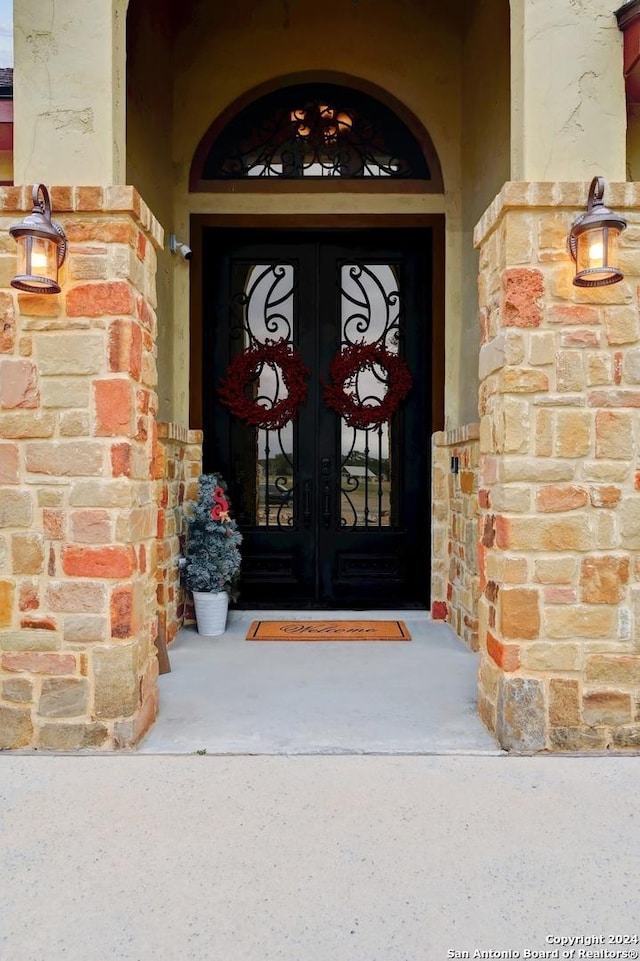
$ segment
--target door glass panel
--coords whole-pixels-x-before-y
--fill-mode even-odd
[[[238,512],[246,526],[291,529],[295,525],[294,502],[295,424],[290,421],[279,429],[264,429],[235,419],[233,429],[241,502]],[[286,264],[257,264],[241,267],[233,297],[232,352],[270,341],[284,340],[293,344],[295,332],[295,310],[296,288],[294,265]],[[288,396],[280,368],[263,362],[256,370],[256,376],[247,389],[248,397],[268,410]]]
[[[341,419],[340,527],[376,529],[397,526],[397,506],[393,492],[398,483],[398,458],[394,457],[393,420],[365,429],[353,427]],[[341,289],[341,347],[354,344],[380,344],[391,353],[397,354],[399,350],[401,315],[401,302],[397,266],[389,264],[342,264],[340,273]],[[374,364],[372,369],[362,369],[344,386],[345,392],[361,403],[375,407],[384,399],[387,389],[387,370]]]

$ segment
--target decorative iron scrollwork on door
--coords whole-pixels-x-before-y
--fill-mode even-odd
[[[389,264],[342,264],[340,273],[341,323],[341,352],[331,365],[335,383],[325,389],[325,399],[341,413],[340,524],[342,529],[354,528],[377,529],[396,526],[396,505],[393,490],[398,481],[399,464],[395,462],[392,429],[396,412],[411,387],[411,375],[405,362],[400,356],[402,329],[402,308],[397,267]]]
[[[296,288],[295,267],[291,264],[255,264],[247,266],[236,265],[237,286],[231,298],[231,327],[232,361],[219,386],[220,397],[238,420],[234,429],[240,433],[235,469],[242,516],[247,524],[258,527],[295,528],[294,446],[296,439],[295,412],[306,396],[306,378],[309,374],[293,346],[295,315]]]

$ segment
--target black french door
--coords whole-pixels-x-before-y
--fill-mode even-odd
[[[244,535],[241,599],[242,606],[285,607],[383,607],[428,605],[430,544],[431,236],[430,229],[277,231],[205,229],[203,239],[203,349],[204,472],[219,471],[228,482],[234,514]],[[287,342],[308,369],[307,396],[290,421],[277,429],[253,426],[222,403],[216,390],[236,355],[256,344]],[[325,390],[332,360],[351,344],[382,346],[386,357],[401,357],[410,370],[411,390],[387,422],[356,427],[326,403]],[[382,404],[389,389],[389,367],[377,363],[357,370],[344,383],[345,396],[366,407]],[[242,390],[252,402],[270,409],[287,395],[280,367],[264,363]]]

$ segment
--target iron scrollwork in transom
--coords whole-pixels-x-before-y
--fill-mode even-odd
[[[412,178],[430,181],[431,173],[423,151],[415,136],[393,111],[369,95],[335,84],[298,84],[261,97],[243,110],[224,127],[212,145],[202,167],[202,180],[207,181],[253,178]]]

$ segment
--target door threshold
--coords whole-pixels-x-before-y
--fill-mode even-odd
[[[265,601],[248,601],[232,605],[235,611],[270,611],[274,610],[285,611],[316,611],[320,614],[325,614],[329,611],[430,611],[430,605],[417,603],[410,604],[393,603],[383,604],[315,604],[293,601],[287,604],[280,603],[276,604]]]
[[[275,616],[281,613],[291,615],[300,614],[310,618],[326,618],[333,615],[339,618],[355,614],[384,618],[390,614],[420,616],[426,615],[430,616],[430,608],[425,605],[403,605],[399,604],[382,607],[378,605],[374,607],[364,605],[352,606],[326,606],[320,607],[301,604],[275,605],[244,603],[246,604],[237,604],[230,608],[230,612],[236,612],[240,615],[253,612],[258,612]]]

